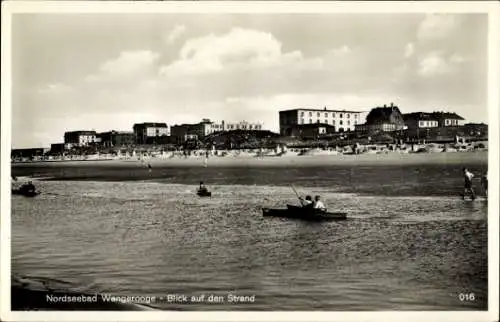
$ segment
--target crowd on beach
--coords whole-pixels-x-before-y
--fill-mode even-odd
[[[475,142],[471,143],[437,144],[439,143],[416,144],[383,144],[361,145],[357,144],[344,146],[294,147],[288,147],[284,145],[279,145],[274,148],[244,149],[231,149],[221,150],[215,149],[209,150],[203,149],[166,151],[158,149],[132,149],[126,148],[124,149],[116,148],[113,152],[89,154],[70,154],[54,156],[53,155],[37,156],[33,158],[13,158],[11,162],[64,161],[120,160],[132,160],[157,159],[161,160],[176,159],[220,157],[240,158],[245,157],[255,157],[259,158],[272,157],[331,155],[383,154],[396,153],[430,153],[453,152],[482,151],[487,150],[487,142]]]

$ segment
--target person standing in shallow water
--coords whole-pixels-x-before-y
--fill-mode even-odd
[[[473,201],[476,197],[473,188],[472,183],[472,179],[474,176],[475,175],[466,168],[463,168],[464,182],[464,191],[463,198],[465,201],[466,194],[469,193],[470,193],[471,198]]]
[[[482,176],[481,180],[481,184],[482,184],[485,196],[486,199],[488,196],[488,172],[487,172]]]

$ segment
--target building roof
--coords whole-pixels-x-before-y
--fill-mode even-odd
[[[262,123],[256,122],[252,122],[244,120],[236,121],[228,121],[222,120],[220,124],[225,123],[223,124],[230,125],[240,125],[244,124],[253,125],[262,125]]]
[[[65,132],[65,135],[72,135],[70,134],[79,135],[95,135],[96,133],[96,131],[82,130],[78,130],[76,131],[69,131]]]
[[[134,124],[134,128],[141,126],[148,127],[168,127],[166,123],[161,123],[149,122],[146,122],[142,123],[138,123]]]
[[[397,106],[392,106],[388,107],[384,106],[385,107],[377,107],[372,109],[369,113],[366,118],[366,123],[369,124],[382,123],[387,122],[392,123],[391,120],[391,116],[394,116],[394,113],[396,113],[396,117],[400,118],[402,114]]]
[[[431,113],[434,117],[442,119],[449,119],[464,120],[464,118],[453,112],[435,112]]]
[[[97,133],[97,135],[114,134],[121,134],[134,135],[136,134],[132,131],[122,131],[110,130],[112,131],[101,132]]]
[[[403,114],[403,117],[406,122],[407,121],[412,119],[423,120],[436,120],[437,122],[437,118],[431,113],[419,112],[413,112],[415,113],[411,113]]]
[[[291,109],[278,111],[281,113],[284,112],[299,111],[303,111],[322,112],[336,112],[341,113],[339,112],[350,113],[363,113],[364,111],[343,110],[335,110],[323,108],[324,109],[319,109],[301,108],[297,108],[295,109]]]

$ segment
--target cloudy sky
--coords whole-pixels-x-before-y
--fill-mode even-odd
[[[265,128],[278,131],[278,110],[296,108],[330,108],[368,111],[373,107],[394,102],[403,112],[444,110],[457,112],[470,122],[487,122],[487,16],[478,14],[436,15],[414,14],[151,14],[18,14],[13,17],[12,52],[13,93],[12,100],[12,148],[45,146],[62,141],[64,132],[69,130],[92,129],[97,131],[116,130],[130,130],[136,122],[161,121],[171,125],[186,122],[196,122],[203,118],[232,121],[242,120],[263,122]]]

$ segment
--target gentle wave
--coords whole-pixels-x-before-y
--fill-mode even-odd
[[[231,292],[256,296],[256,303],[235,303],[185,305],[168,303],[156,304],[161,309],[200,310],[342,310],[483,309],[487,302],[487,203],[483,201],[465,202],[459,198],[435,196],[372,196],[338,191],[337,187],[294,185],[299,194],[320,194],[329,208],[348,212],[349,219],[343,222],[315,223],[262,217],[261,207],[284,208],[287,203],[298,204],[297,197],[290,186],[268,185],[209,185],[214,194],[212,198],[200,198],[195,195],[197,181],[192,184],[126,181],[107,182],[91,181],[41,181],[36,183],[44,193],[35,198],[19,198],[14,196],[12,200],[12,271],[19,275],[55,277],[70,289],[83,289],[90,284],[91,289],[114,294],[136,295],[197,294],[218,294],[226,297]],[[461,285],[469,285],[478,295],[478,301],[466,305],[450,295],[463,291]],[[382,292],[388,296],[373,296]]]

